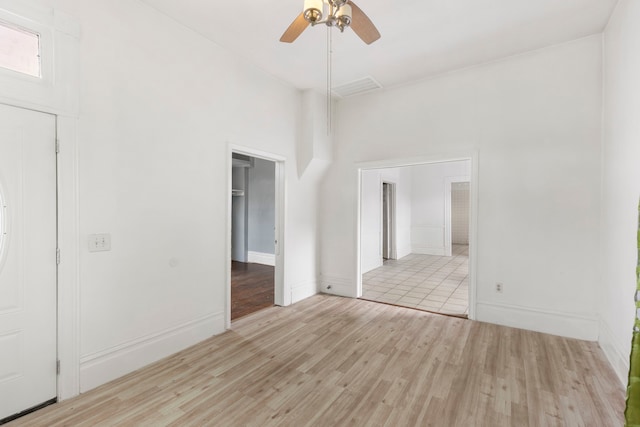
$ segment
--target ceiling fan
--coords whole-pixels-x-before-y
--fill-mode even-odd
[[[380,34],[374,25],[364,12],[353,2],[349,0],[305,0],[303,12],[296,18],[283,34],[279,41],[292,44],[309,25],[313,26],[324,23],[329,27],[338,27],[342,33],[346,27],[351,27],[356,34],[367,44],[371,44],[380,38]]]

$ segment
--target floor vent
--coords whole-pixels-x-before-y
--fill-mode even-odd
[[[367,77],[345,84],[336,87],[332,90],[334,94],[342,98],[356,95],[382,88],[381,84],[379,83],[371,77],[367,76]]]

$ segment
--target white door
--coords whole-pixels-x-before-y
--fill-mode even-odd
[[[2,204],[0,243],[0,420],[56,398],[56,323],[57,273],[56,252],[57,240],[56,199],[56,161],[55,148],[56,116],[0,105],[0,196]]]

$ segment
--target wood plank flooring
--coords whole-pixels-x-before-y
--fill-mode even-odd
[[[9,426],[231,426],[489,426],[619,426],[623,425],[624,391],[597,344],[358,300],[318,295],[289,307],[271,307],[233,322],[232,330],[78,397],[49,407],[9,424]]]
[[[252,263],[243,263],[233,261],[231,269],[231,319],[234,320],[270,306],[274,306],[274,267],[270,266]]]

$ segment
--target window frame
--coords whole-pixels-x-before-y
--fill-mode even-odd
[[[14,31],[16,32],[25,34],[32,37],[35,36],[37,41],[37,50],[38,74],[36,75],[29,73],[29,72],[12,69],[4,66],[0,64],[0,69],[7,71],[11,71],[40,79],[43,77],[42,56],[42,35],[38,32],[13,24],[0,19],[0,26],[10,31]]]
[[[39,42],[40,70],[40,76],[36,76],[18,71],[13,70],[0,66],[0,79],[6,81],[12,81],[19,80],[23,82],[39,85],[52,86],[53,82],[54,58],[53,52],[55,43],[52,29],[51,28],[0,9],[0,25],[38,35]]]

